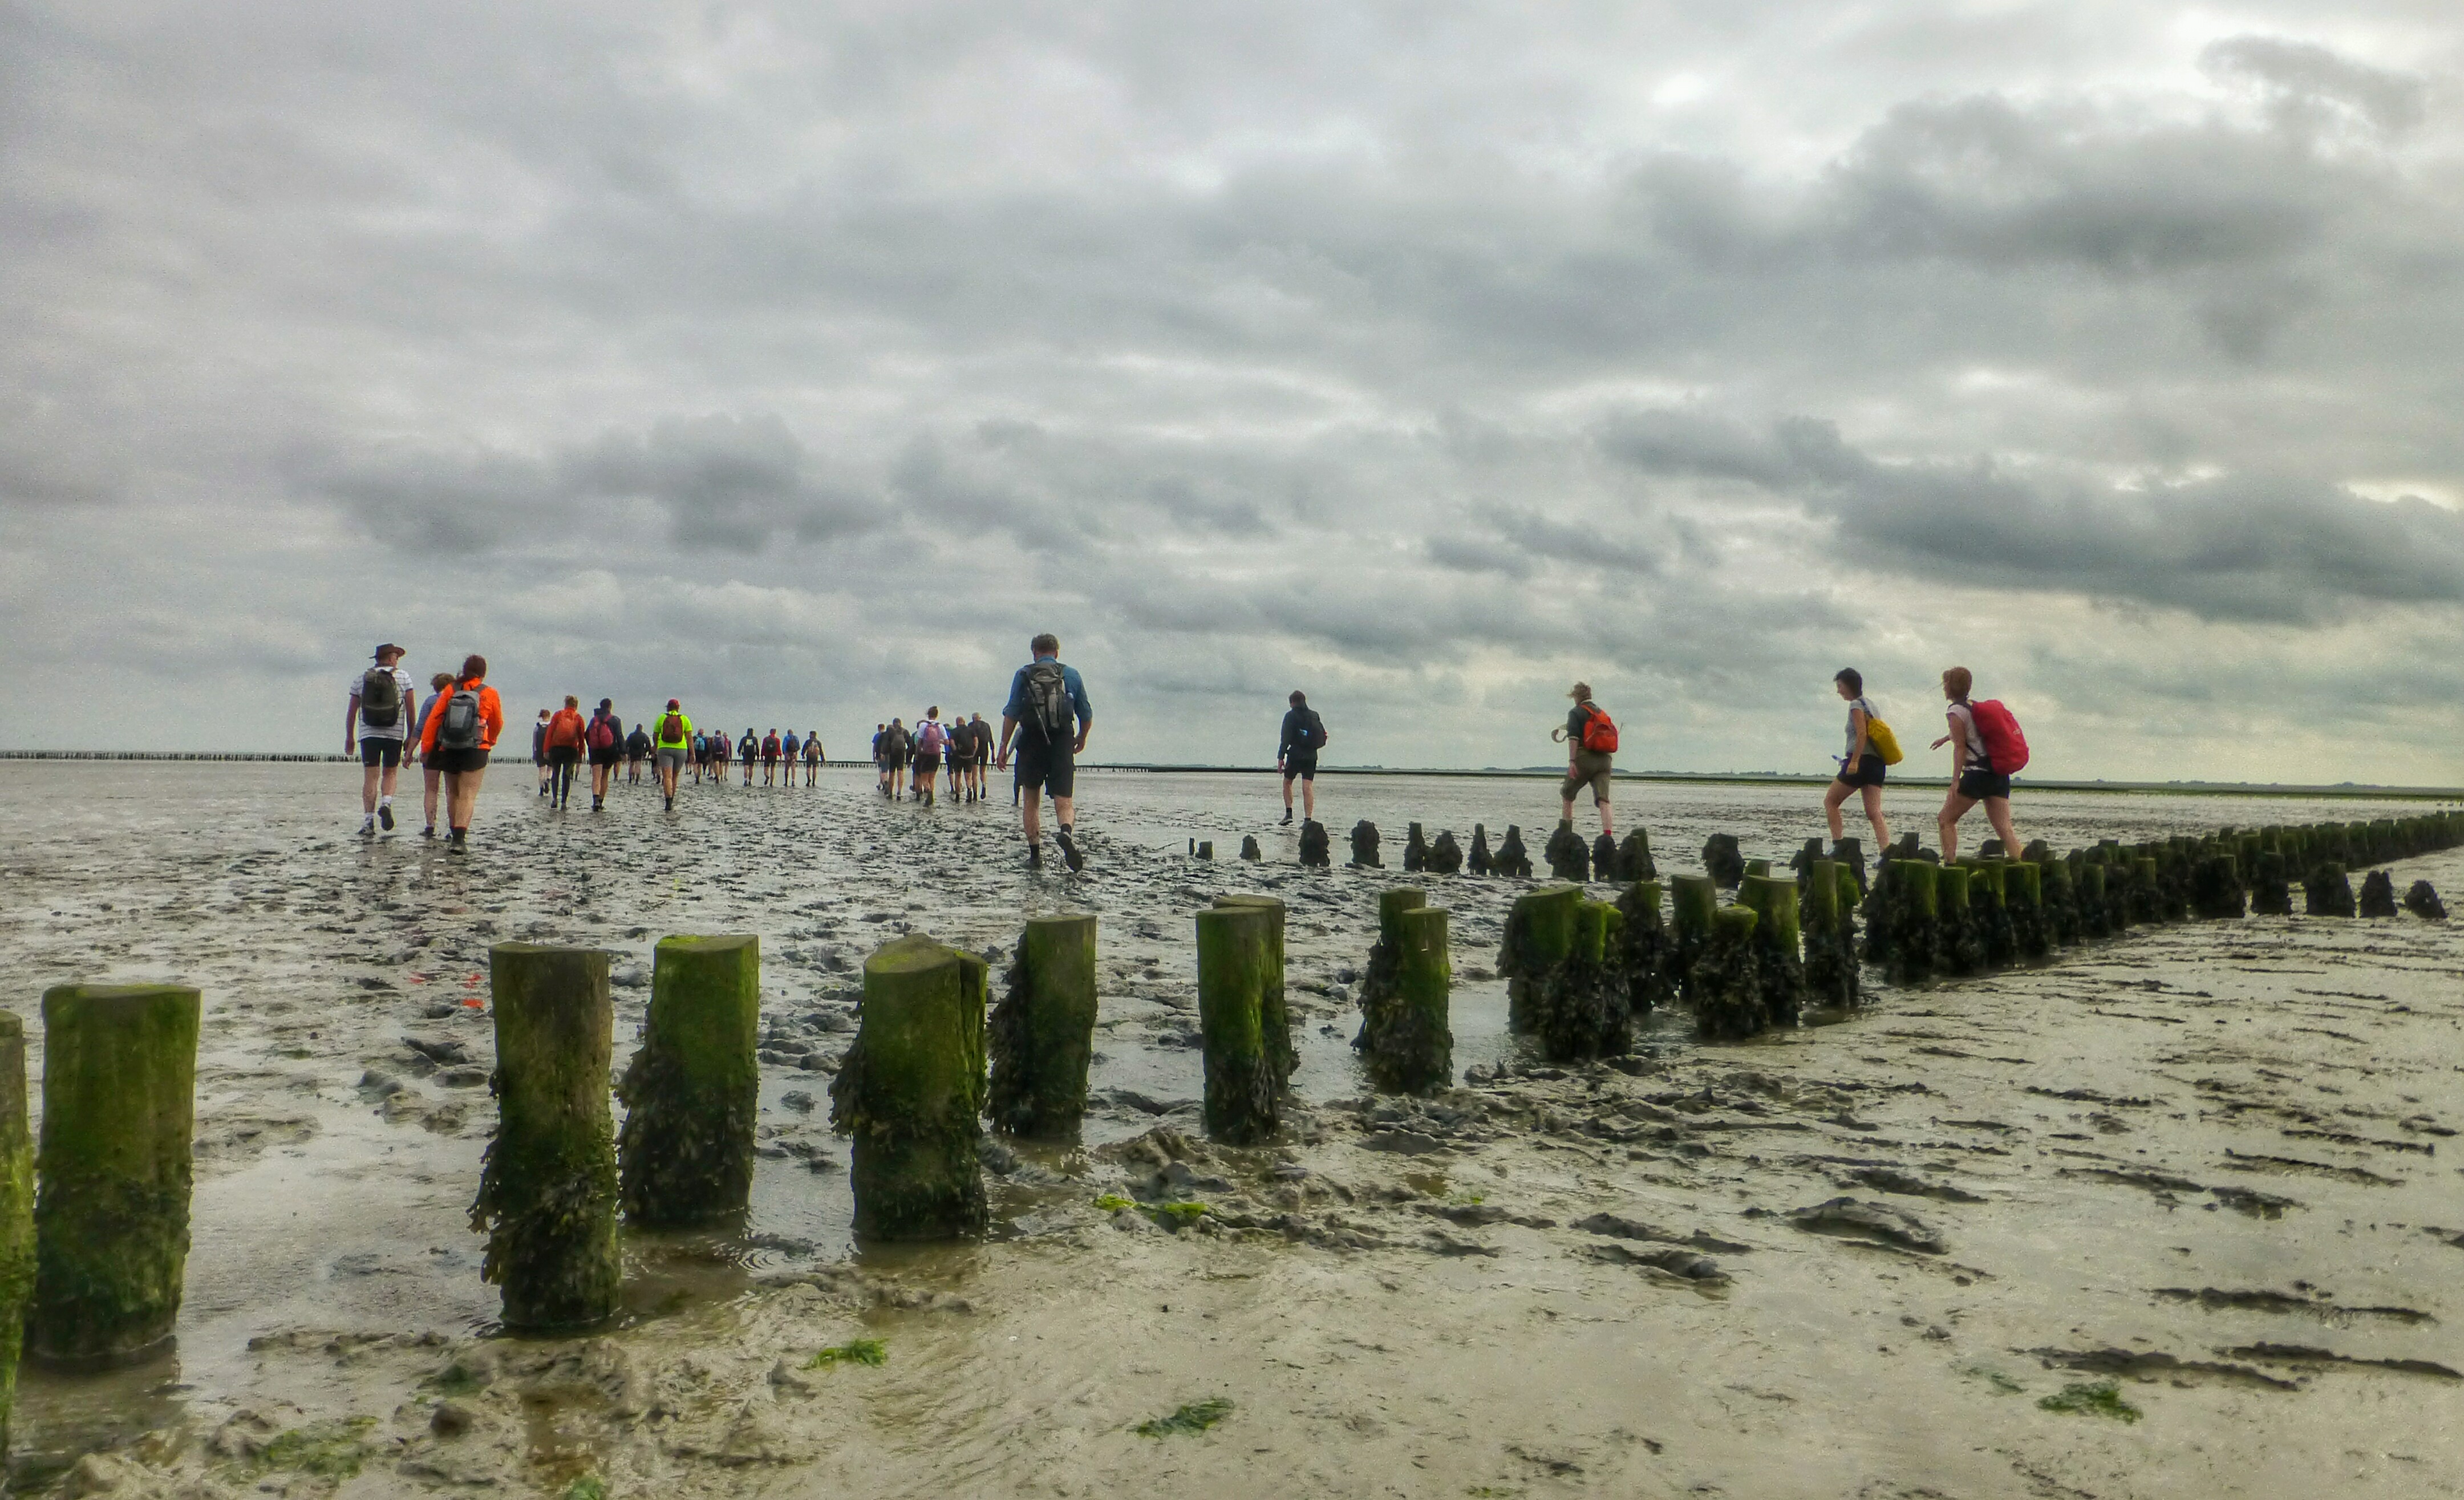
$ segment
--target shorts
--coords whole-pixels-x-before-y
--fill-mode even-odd
[[[2013,788],[2010,775],[1995,772],[1988,768],[1969,768],[1962,771],[1957,783],[1957,791],[1960,796],[1980,802],[1990,799],[2008,799]]]
[[[578,765],[582,759],[582,752],[579,748],[568,746],[559,746],[548,749],[548,761],[553,766]]]
[[[594,766],[614,766],[624,759],[624,751],[612,749],[593,750],[588,754],[589,762]]]
[[[656,764],[661,770],[671,769],[681,772],[687,762],[689,752],[683,747],[662,747],[655,752]]]
[[[428,762],[430,767],[448,775],[471,774],[484,770],[488,763],[490,751],[484,748],[458,749],[439,748],[429,753]]]
[[[1561,788],[1561,799],[1572,800],[1586,783],[1590,786],[1595,803],[1609,803],[1613,761],[1610,753],[1578,749]]]
[[[401,739],[371,738],[363,735],[360,740],[362,762],[364,767],[398,768],[402,761],[405,744]]]
[[[1317,770],[1317,757],[1312,751],[1306,755],[1287,755],[1285,761],[1283,775],[1286,781],[1296,779],[1312,782]]]
[[[1074,749],[1072,743],[1066,740],[1056,744],[1023,737],[1016,744],[1017,783],[1029,796],[1042,789],[1056,799],[1072,797],[1074,790]]]
[[[1836,779],[1841,783],[1851,787],[1881,787],[1885,782],[1886,767],[1880,754],[1870,751],[1859,758],[1854,768],[1843,768]]]

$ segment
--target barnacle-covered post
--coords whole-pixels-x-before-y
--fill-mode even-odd
[[[990,1014],[988,1039],[991,1065],[988,1114],[997,1130],[1022,1136],[1066,1136],[1077,1131],[1084,1114],[1097,1009],[1097,917],[1089,913],[1029,918],[1019,941],[1006,994]]]
[[[1426,906],[1424,893],[1411,887],[1383,892],[1379,904],[1379,937],[1371,953],[1361,987],[1362,1028],[1354,1041],[1375,1088],[1390,1092],[1419,1092],[1442,1088],[1451,1078],[1451,1035],[1448,1025],[1451,972],[1446,911]]]
[[[1298,1052],[1292,1037],[1287,1000],[1285,946],[1287,909],[1281,898],[1256,893],[1235,893],[1218,896],[1213,904],[1220,908],[1253,908],[1266,913],[1269,924],[1268,954],[1263,1001],[1262,1022],[1267,1041],[1273,1086],[1279,1101],[1288,1096],[1290,1077],[1298,1063]]]
[[[500,1288],[503,1321],[511,1328],[538,1329],[586,1325],[616,1312],[622,1272],[615,1233],[618,1189],[609,1092],[612,1031],[608,959],[605,950],[509,942],[491,948],[491,986],[498,1063],[491,1085],[500,1113],[471,1214],[472,1228],[489,1236],[482,1277]]]
[[[628,1107],[617,1137],[622,1205],[627,1222],[650,1225],[687,1225],[742,1210],[749,1202],[759,1103],[759,950],[756,935],[666,937],[655,946],[652,990],[644,1039],[617,1087],[617,1097]]]
[[[1794,875],[1746,875],[1739,888],[1738,904],[1755,911],[1758,918],[1752,933],[1764,1016],[1768,1025],[1794,1027],[1806,1003],[1807,976],[1802,951],[1799,891]]]
[[[201,1014],[201,992],[189,986],[153,985],[59,985],[44,993],[43,1109],[37,1160],[39,1190],[34,1208],[36,1264],[27,1348],[39,1357],[71,1361],[125,1357],[147,1350],[171,1336],[182,1303],[189,1230],[195,1059]]]
[[[23,1020],[13,1012],[0,1011],[0,1459],[5,1459],[18,1366],[26,1320],[36,1274],[34,1216],[34,1147],[30,1132]]]
[[[1755,936],[1759,914],[1749,907],[1732,906],[1716,912],[1707,943],[1689,979],[1688,991],[1699,1034],[1712,1039],[1738,1039],[1764,1031],[1770,1022],[1760,995]]]
[[[1204,1080],[1203,1116],[1210,1136],[1228,1145],[1255,1145],[1269,1139],[1279,1127],[1282,1091],[1278,1086],[1274,1041],[1266,1018],[1268,986],[1280,987],[1280,945],[1275,941],[1274,914],[1257,904],[1217,905],[1196,915],[1199,990]]]
[[[859,1031],[830,1090],[832,1129],[852,1137],[853,1230],[859,1238],[891,1241],[944,1240],[979,1231],[987,1225],[988,1210],[978,1157],[985,1097],[987,962],[975,955],[915,933],[893,940],[866,959]]]

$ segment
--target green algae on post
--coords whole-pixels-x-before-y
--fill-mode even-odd
[[[1270,930],[1265,988],[1262,997],[1262,1015],[1273,1070],[1273,1084],[1278,1101],[1289,1095],[1289,1079],[1299,1061],[1298,1049],[1292,1039],[1286,989],[1285,947],[1287,909],[1281,898],[1256,893],[1236,893],[1218,896],[1212,905],[1221,908],[1250,907],[1267,913]]]
[[[1806,1002],[1807,979],[1803,957],[1798,887],[1793,876],[1776,876],[1766,873],[1748,875],[1742,880],[1737,902],[1758,914],[1753,935],[1766,1025],[1795,1026]]]
[[[663,938],[654,949],[654,976],[645,1037],[615,1092],[628,1109],[618,1136],[621,1202],[627,1222],[654,1225],[690,1225],[743,1209],[749,1201],[758,1110],[759,963],[758,937],[735,936]]]
[[[30,1133],[23,1021],[12,1012],[0,1011],[0,1461],[5,1461],[24,1330],[35,1277],[34,1188],[34,1150]]]
[[[612,1045],[608,955],[603,950],[508,942],[491,948],[491,985],[498,1061],[491,1087],[498,1102],[499,1121],[484,1158],[480,1187],[470,1211],[471,1227],[488,1236],[482,1279],[501,1289],[503,1320],[510,1328],[541,1329],[594,1324],[616,1312],[623,1271],[615,1236],[618,1190],[608,1081]]]
[[[1699,1034],[1711,1039],[1736,1039],[1754,1035],[1767,1028],[1768,1019],[1762,997],[1755,937],[1759,915],[1750,907],[1733,906],[1719,910],[1713,919],[1710,938],[1689,981],[1689,993]]]
[[[34,1215],[36,1265],[27,1349],[42,1357],[64,1360],[114,1358],[140,1354],[171,1336],[182,1302],[189,1231],[195,1060],[201,1010],[199,990],[174,985],[64,985],[43,995],[45,1059]]]
[[[1695,966],[1708,945],[1718,906],[1716,883],[1708,875],[1677,875],[1670,879],[1673,937],[1671,969],[1674,985],[1690,1001],[1693,997],[1692,977]]]
[[[1635,881],[1616,901],[1622,919],[1618,937],[1618,960],[1617,965],[1626,986],[1629,1008],[1637,1018],[1671,1002],[1674,972],[1671,938],[1661,913],[1661,887],[1656,880],[1642,879]]]
[[[855,1202],[853,1229],[858,1238],[886,1241],[930,1241],[981,1232],[989,1219],[978,1155],[986,1091],[985,1011],[988,967],[982,959],[915,933],[884,945],[866,960],[859,1032],[830,1090],[832,1129],[852,1137],[850,1177]]]
[[[1204,1432],[1221,1422],[1236,1408],[1229,1399],[1214,1398],[1203,1401],[1184,1404],[1166,1416],[1140,1423],[1133,1429],[1140,1436],[1158,1438],[1174,1434]]]
[[[1354,1042],[1374,1087],[1386,1092],[1422,1092],[1443,1088],[1451,1079],[1451,1033],[1449,1027],[1451,968],[1445,910],[1426,907],[1424,892],[1402,887],[1381,893],[1379,933],[1361,981],[1362,1026]]]
[[[990,1014],[988,1038],[991,1065],[988,1114],[997,1130],[1022,1136],[1067,1136],[1078,1131],[1085,1110],[1092,1034],[1097,1015],[1097,918],[1092,913],[1029,918],[1020,938],[1005,996]]]
[[[1279,1127],[1282,1092],[1278,1085],[1275,1040],[1270,1033],[1266,1015],[1268,987],[1281,990],[1280,945],[1275,942],[1274,914],[1256,904],[1220,905],[1196,914],[1199,992],[1204,1080],[1203,1114],[1209,1135],[1231,1145],[1256,1145],[1271,1138]]]
[[[1621,964],[1621,914],[1606,903],[1587,900],[1579,887],[1556,884],[1520,896],[1508,913],[1498,970],[1508,980],[1509,1029],[1538,1034],[1546,1055],[1554,1062],[1623,1055],[1632,1046],[1632,1012]]]
[[[1808,862],[1801,897],[1803,983],[1808,1004],[1836,1008],[1852,1008],[1859,1003],[1858,969],[1853,936],[1845,930],[1856,888],[1846,866],[1825,859]]]

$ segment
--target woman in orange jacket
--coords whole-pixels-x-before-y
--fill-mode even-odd
[[[426,763],[442,773],[451,849],[462,852],[490,752],[503,729],[503,711],[497,692],[484,681],[489,667],[484,657],[474,653],[467,657],[458,677],[428,717],[422,732],[421,754]]]
[[[586,727],[579,707],[578,696],[569,695],[564,697],[563,707],[551,717],[544,733],[544,741],[551,769],[552,807],[561,809],[567,805],[573,782],[585,746]]]

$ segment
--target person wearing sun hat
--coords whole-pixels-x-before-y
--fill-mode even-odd
[[[1569,748],[1570,767],[1561,788],[1561,823],[1570,827],[1573,818],[1575,795],[1583,786],[1590,785],[1600,821],[1602,833],[1612,837],[1611,790],[1614,753],[1618,745],[1614,722],[1594,701],[1590,683],[1577,681],[1567,695],[1575,701],[1564,728],[1552,734],[1552,739],[1562,739]]]

